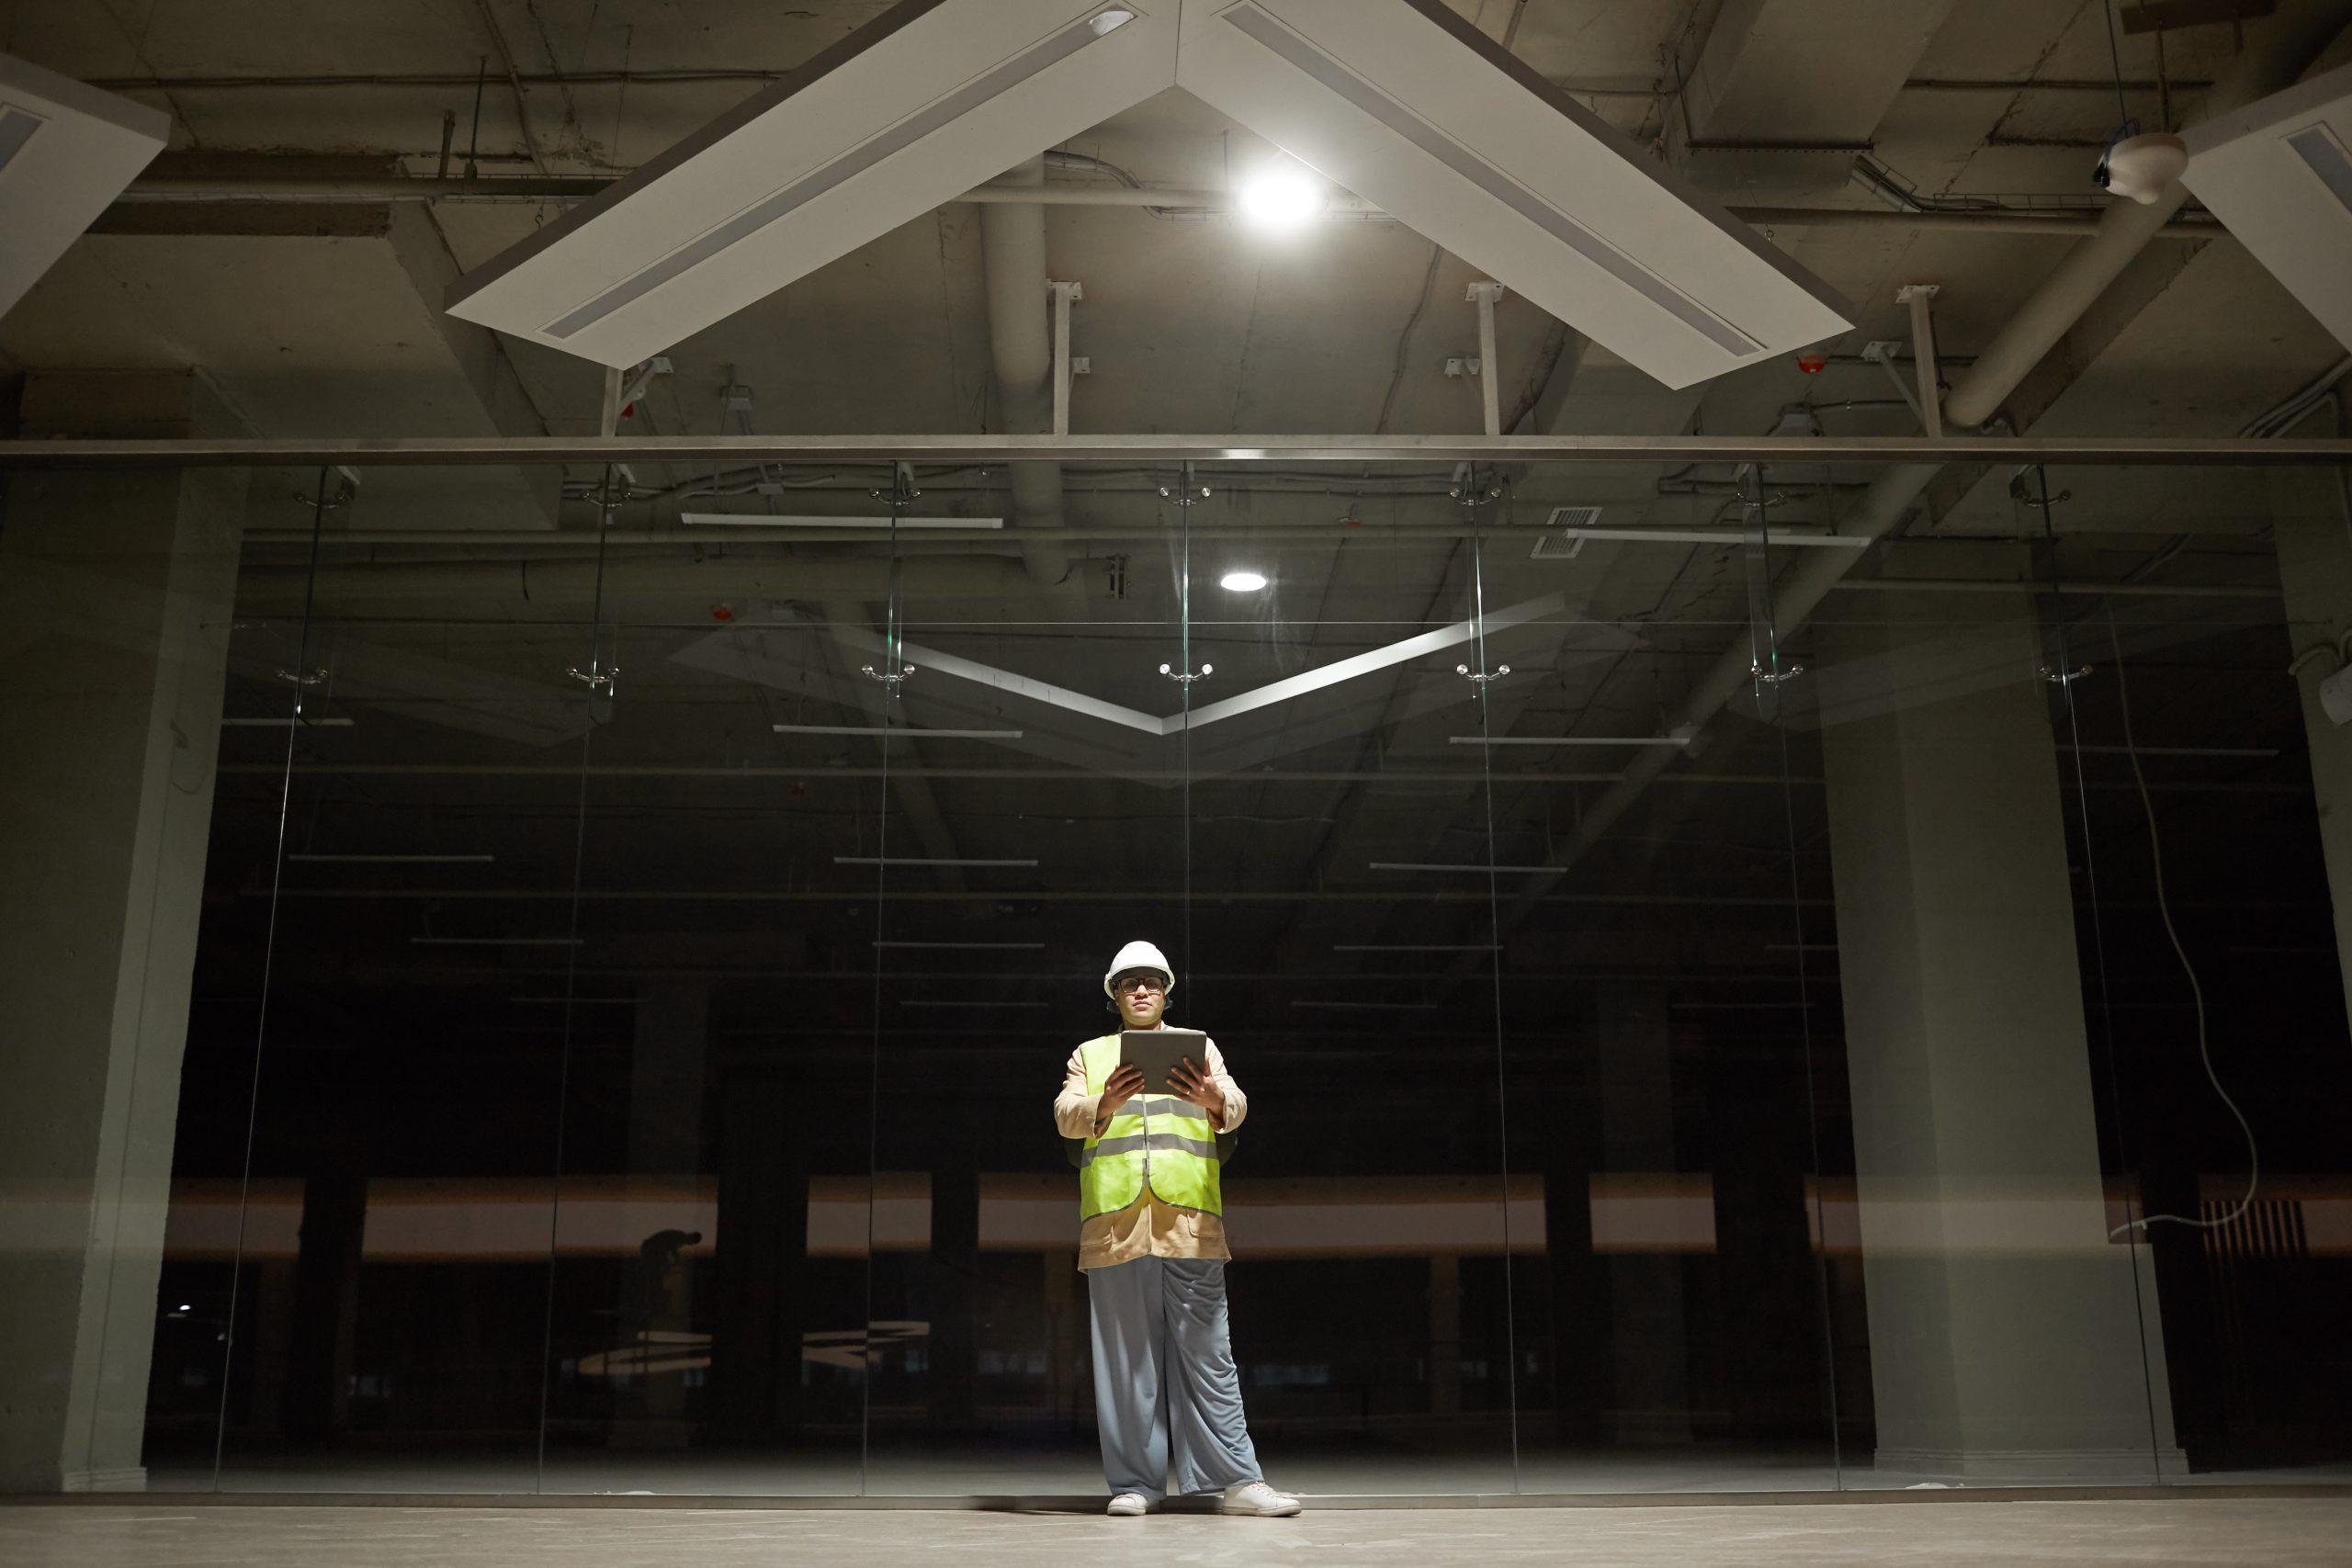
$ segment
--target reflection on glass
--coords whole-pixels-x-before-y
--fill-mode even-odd
[[[458,549],[382,542],[390,507],[468,491],[471,471],[413,469],[339,506],[332,475],[250,478],[151,1351],[144,1462],[156,1488],[1092,1495],[1103,1485],[1075,1168],[1045,1113],[1072,1048],[1115,1027],[1101,983],[1121,943],[1152,940],[1176,972],[1169,1021],[1211,1033],[1250,1107],[1220,1167],[1232,1347],[1255,1454],[1270,1481],[1314,1494],[1563,1493],[2338,1475],[2344,1378],[2324,1349],[2345,1301],[2344,979],[2331,882],[2352,759],[2332,714],[2352,555],[2334,475],[2080,468],[1997,478],[1952,523],[1857,548],[1836,534],[1857,469],[1145,468],[1066,465],[1086,532],[902,526],[998,511],[1001,476],[882,468],[827,475],[836,529],[671,525],[710,476],[643,472],[608,509],[600,473],[508,483],[579,524]]]

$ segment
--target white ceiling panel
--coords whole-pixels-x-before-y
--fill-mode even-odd
[[[1178,0],[1110,6],[1100,0],[907,0],[585,205],[458,282],[447,299],[451,313],[608,366],[631,366],[1172,84]]]
[[[1847,307],[1826,287],[1460,18],[1440,0],[1187,0],[1177,84],[1261,133],[1332,182],[1362,195],[1671,388],[1683,386],[1848,331]]]
[[[2346,65],[2184,131],[2192,157],[2182,182],[2220,219],[2256,258],[2345,346],[2352,349],[2352,65]]]
[[[170,131],[170,117],[13,57],[0,54],[0,314],[12,308],[164,146]]]

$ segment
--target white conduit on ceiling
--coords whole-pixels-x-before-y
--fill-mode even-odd
[[[2177,185],[2151,206],[2119,200],[2104,209],[2097,233],[2076,245],[1961,377],[1944,403],[1947,423],[1967,429],[1985,422],[2176,212],[2185,195]],[[2204,117],[2224,114],[2290,85],[2352,19],[2352,0],[2284,0],[2267,24],[2249,28],[2245,50],[2203,100]],[[1607,833],[1679,752],[1656,747],[1633,757],[1620,780],[1585,806],[1551,873],[1530,878],[1502,919],[1506,927],[1523,916]],[[1942,469],[1937,464],[1906,464],[1883,471],[1839,522],[1840,533],[1876,538],[1893,530]],[[1774,626],[1782,638],[1793,631],[1867,550],[1811,551],[1773,589]],[[1673,722],[1702,727],[1752,680],[1752,652],[1744,639],[1725,650],[1692,687]]]
[[[1011,434],[1043,434],[1051,430],[1053,355],[1048,320],[1044,206],[1032,202],[990,204],[982,209],[982,237],[989,327],[1002,427]],[[1063,518],[1062,474],[1058,463],[1022,462],[1008,465],[1014,527],[1060,527]],[[1031,577],[1042,584],[1060,581],[1070,570],[1066,549],[1047,540],[1023,541],[1023,557]],[[1006,175],[1004,183],[1037,187],[1044,186],[1043,155]]]

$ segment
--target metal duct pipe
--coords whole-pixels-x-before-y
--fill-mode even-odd
[[[601,563],[601,591],[607,603],[683,598],[716,603],[754,597],[812,603],[841,599],[885,600],[889,595],[891,563],[888,557],[658,557],[608,558]],[[321,603],[440,600],[470,604],[588,604],[599,592],[600,563],[592,555],[564,558],[322,566],[317,572],[316,596]],[[899,563],[901,599],[1019,596],[1026,612],[1038,597],[1036,585],[1020,563],[1006,556],[922,556],[904,558]],[[300,603],[309,573],[307,567],[248,567],[239,575],[239,604]],[[1082,592],[1082,578],[1066,573],[1064,584],[1073,599]]]
[[[982,237],[989,334],[1002,425],[1009,434],[1043,434],[1051,429],[1053,355],[1048,320],[1044,206],[1033,201],[992,204],[982,208]],[[1063,521],[1060,466],[1048,462],[1016,462],[1008,466],[1015,527],[1059,527]],[[1024,541],[1023,558],[1033,579],[1043,583],[1057,582],[1069,571],[1067,551],[1046,540]],[[1000,183],[1024,187],[1044,186],[1043,155],[1010,172]]]
[[[2181,197],[2176,193],[2148,207],[2119,200],[2103,212],[2099,232],[2077,246],[2012,321],[1978,355],[1946,400],[1947,420],[1971,427],[1990,416],[2172,214]],[[2215,86],[2207,103],[2208,113],[2225,112],[2291,85],[2303,69],[2352,18],[2352,0],[2287,0]],[[1551,872],[1529,879],[1503,918],[1515,924],[1607,833],[1673,759],[1673,748],[1642,748],[1617,781],[1585,807]],[[1876,538],[1891,532],[1942,469],[1937,463],[1909,463],[1890,467],[1874,479],[1840,524],[1841,532]],[[1811,552],[1773,588],[1774,618],[1781,636],[1794,630],[1851,570],[1863,550]],[[1744,641],[1729,647],[1693,685],[1676,720],[1695,728],[1707,722],[1752,681],[1751,652]]]
[[[2187,190],[2177,182],[2149,205],[2119,199],[2107,207],[2092,237],[2070,251],[1963,375],[1945,400],[1946,423],[1970,429],[1980,427],[2165,226],[2186,200]],[[2248,31],[2244,49],[2202,100],[2202,118],[2222,116],[2292,85],[2303,70],[2352,19],[2352,0],[2285,0],[2267,24]]]
[[[156,176],[136,180],[117,197],[117,207],[168,203],[344,204],[390,202],[521,204],[586,200],[619,182],[602,176],[482,176],[475,178],[421,176],[278,178],[264,176]],[[1860,227],[1894,230],[2083,235],[2096,232],[2100,210],[2086,208],[1993,207],[1950,210],[1734,204],[1725,209],[1734,217],[1760,227]],[[1232,210],[1233,196],[1226,190],[1057,182],[1035,190],[1001,185],[978,187],[950,199],[990,208],[1001,204],[1160,209],[1189,214],[1218,214]],[[1348,219],[1387,219],[1385,212],[1359,197],[1338,192],[1327,198],[1326,212]],[[2202,217],[2167,220],[2161,232],[2180,239],[2217,237],[2226,231],[2217,220]]]

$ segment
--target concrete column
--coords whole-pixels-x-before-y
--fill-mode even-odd
[[[1080,1273],[1075,1251],[1049,1249],[1040,1255],[1043,1312],[1047,1361],[1047,1405],[1057,1426],[1065,1432],[1075,1432],[1081,1417],[1080,1366],[1088,1325],[1079,1296]]]
[[[2344,640],[2352,631],[2352,518],[2347,518],[2337,473],[2330,469],[2269,469],[2266,475],[2290,646],[2298,659],[2296,670],[2315,792],[2323,852],[2335,914],[2335,936],[2348,1007],[2352,1007],[2352,727],[2339,727],[2324,710],[2318,688],[2342,667]]]
[[[641,1247],[628,1281],[620,1316],[626,1339],[644,1347],[650,1362],[664,1359],[659,1346],[678,1344],[691,1327],[691,1276],[679,1252],[703,1239],[699,1232],[680,1235],[672,1221],[675,1198],[691,1188],[700,1159],[709,1001],[707,983],[678,982],[641,987],[634,1012],[623,1224]],[[671,1371],[634,1376],[616,1414],[609,1442],[616,1447],[669,1450],[684,1448],[688,1440],[684,1373]]]
[[[1555,1438],[1565,1442],[1585,1442],[1596,1438],[1607,1374],[1601,1272],[1592,1251],[1590,1145],[1578,1128],[1549,1146],[1544,1166],[1545,1250],[1550,1303],[1550,1342]]]
[[[1676,1445],[1692,1440],[1681,1257],[1672,1253],[1622,1253],[1609,1258],[1607,1267],[1614,1392],[1610,1433],[1620,1444]],[[1677,1169],[1673,1080],[1666,991],[1657,986],[1604,985],[1596,987],[1594,1034],[1602,1116],[1600,1143],[1605,1168],[1617,1174],[1671,1173]]]
[[[1430,1344],[1428,1382],[1431,1415],[1442,1416],[1457,1416],[1461,1409],[1461,1300],[1460,1258],[1454,1254],[1431,1256],[1428,1296]]]
[[[349,1427],[350,1384],[354,1368],[368,1192],[366,1172],[340,1160],[305,1177],[302,1218],[286,1360],[289,1379],[284,1425],[288,1436],[329,1441],[340,1437]]]
[[[205,861],[246,475],[234,469],[22,473],[7,479],[0,560],[0,1492],[143,1488],[141,1445],[169,1175]],[[26,435],[242,434],[208,387],[191,374],[32,374],[27,379],[21,428]]]
[[[2178,1469],[2147,1248],[2109,1237],[2057,766],[2037,607],[2024,590],[2009,597],[1874,594],[1868,623],[1817,628],[1826,764],[1880,1469],[1907,1474],[2032,1481],[2093,1477],[2142,1480]],[[1939,570],[2006,577],[2020,564],[2004,552],[1970,564],[1938,556]]]
[[[950,1128],[933,1143],[934,1166],[931,1175],[931,1235],[928,1265],[922,1276],[929,1330],[927,1378],[930,1416],[933,1431],[969,1428],[977,1417],[979,1197],[978,1155],[973,1128]]]
[[[1819,1260],[1811,1246],[1804,1179],[1811,1155],[1811,1117],[1800,1066],[1736,1047],[1710,1054],[1707,1083],[1715,1217],[1717,1288],[1728,1306],[1718,1324],[1719,1384],[1737,1435],[1827,1445],[1831,1435],[1825,1358],[1824,1292]]]
[[[797,1438],[802,1416],[803,1342],[807,1327],[808,1159],[805,1106],[786,1085],[746,1076],[722,1083],[723,1141],[718,1194],[718,1298],[714,1314],[712,1404],[722,1428],[741,1438]]]

